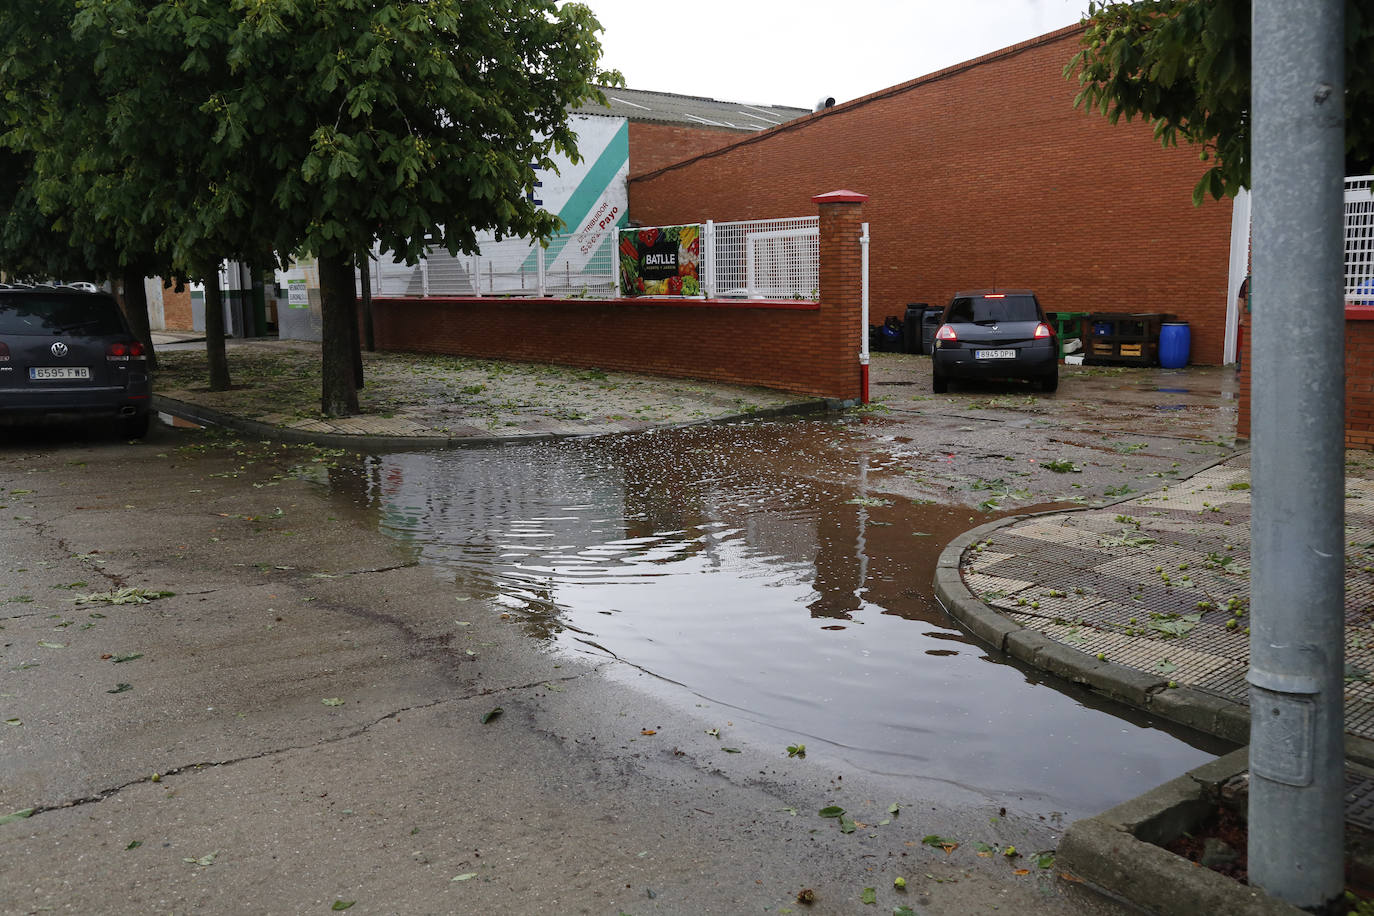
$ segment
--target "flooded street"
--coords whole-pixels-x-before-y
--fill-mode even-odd
[[[463,598],[491,598],[534,639],[559,652],[619,660],[614,674],[718,716],[723,748],[749,743],[806,744],[811,756],[833,758],[865,771],[918,780],[928,796],[956,796],[1049,817],[1093,814],[1227,750],[1229,745],[1159,723],[991,654],[953,625],[932,597],[931,582],[939,551],[957,534],[1000,515],[1140,490],[1224,450],[1129,422],[1131,433],[1118,432],[1119,415],[1101,428],[1057,422],[1039,409],[1072,410],[1070,399],[1008,405],[1013,396],[972,393],[931,411],[917,394],[917,415],[901,406],[857,419],[766,420],[476,451],[391,455],[368,459],[356,479],[337,478],[340,486],[379,511],[383,530],[410,543],[458,587],[454,628],[466,622]],[[1013,444],[1007,430],[1053,423],[1057,429]],[[1072,474],[1044,468],[1071,463]]]
[[[214,908],[214,901],[276,900],[278,910],[316,912],[354,900],[362,912],[781,912],[812,888],[817,913],[853,912],[872,888],[882,910],[909,902],[933,916],[992,911],[1099,916],[1123,911],[1053,865],[1067,823],[1136,796],[1227,749],[1211,739],[1168,729],[986,650],[951,623],[930,592],[941,547],[976,525],[1012,513],[1095,504],[1172,485],[1233,450],[1234,406],[1223,371],[1067,373],[1056,397],[972,385],[932,398],[924,360],[877,360],[874,404],[861,410],[439,452],[371,453],[161,424],[137,444],[68,428],[0,441],[5,699],[0,812],[14,812],[0,840],[0,879],[27,911],[140,912]]]

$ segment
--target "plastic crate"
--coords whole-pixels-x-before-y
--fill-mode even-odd
[[[1161,325],[1167,316],[1160,313],[1099,313],[1090,313],[1086,320],[1092,331],[1086,354],[1089,363],[1149,366],[1158,364],[1158,340]]]

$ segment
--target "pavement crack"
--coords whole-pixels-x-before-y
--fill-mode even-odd
[[[342,578],[348,576],[366,575],[382,573],[412,568],[420,565],[419,560],[415,560],[381,567],[352,570],[342,573],[334,574],[334,577]]]
[[[37,805],[30,809],[30,818],[46,813],[102,802],[131,787],[151,783],[160,783],[168,777],[197,772],[205,769],[223,767],[270,758],[281,754],[313,748],[359,737],[379,725],[405,713],[472,698],[472,697],[437,699],[396,709],[348,731],[334,734],[306,744],[295,744],[267,749],[255,753],[217,761],[206,761],[176,766],[152,775],[136,778],[92,794],[51,805]]]
[[[594,667],[588,671],[577,674],[561,676],[557,678],[545,678],[531,683],[489,688],[485,688],[474,694],[467,694],[459,699],[470,699],[507,693],[529,690],[557,683],[566,683],[592,676],[600,671],[600,667]]]

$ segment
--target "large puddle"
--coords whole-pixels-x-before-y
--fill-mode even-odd
[[[461,590],[491,595],[533,635],[562,650],[619,658],[633,668],[686,687],[705,705],[725,707],[737,727],[752,722],[870,770],[958,786],[998,804],[1038,813],[1094,814],[1231,748],[1210,738],[1174,730],[992,655],[949,621],[930,595],[936,556],[951,537],[989,518],[972,509],[914,503],[891,493],[915,456],[908,445],[882,442],[835,421],[764,421],[477,451],[393,455],[369,460],[367,484],[388,533],[416,542],[425,561],[451,570]]]

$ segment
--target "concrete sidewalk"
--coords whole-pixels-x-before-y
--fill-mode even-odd
[[[172,335],[156,336],[159,363],[153,405],[158,410],[190,421],[226,427],[258,437],[358,449],[415,449],[489,446],[509,441],[610,434],[755,416],[826,410],[826,401],[760,388],[572,367],[386,352],[364,353],[364,388],[359,392],[361,415],[334,419],[320,414],[320,347],[318,343],[261,339],[227,341],[232,389],[210,392],[204,346],[166,346],[175,343],[196,344]]]

